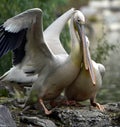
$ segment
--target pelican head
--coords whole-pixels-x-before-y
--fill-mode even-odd
[[[76,10],[76,13],[74,15],[74,21],[75,21],[81,24],[85,24],[85,18],[82,12],[78,10]]]
[[[84,29],[84,27],[83,27],[85,23],[85,18],[82,12],[78,10],[76,10],[76,14],[75,12],[73,19],[74,23],[74,26],[76,30],[77,31],[81,34],[79,34],[81,38],[82,41],[82,37],[84,33],[84,38],[85,36],[84,31],[79,29]],[[79,28],[80,27],[82,28]]]

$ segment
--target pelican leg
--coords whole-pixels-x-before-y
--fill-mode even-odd
[[[63,105],[64,104],[68,106],[76,105],[76,101],[72,100],[67,100],[63,101]]]
[[[59,101],[50,101],[50,105],[53,107],[64,105],[67,106],[65,105],[69,106],[76,105],[76,101],[72,100],[69,100],[63,99]]]
[[[84,107],[84,105],[83,105],[78,102],[74,100],[66,100],[62,102],[61,103],[61,104],[69,106],[82,107]]]
[[[44,104],[42,99],[40,97],[39,101],[43,108],[46,115],[50,115],[52,112],[52,111],[47,109]]]
[[[93,107],[95,107],[101,111],[104,112],[105,110],[104,106],[99,104],[100,103],[95,102],[95,99],[93,98],[89,100],[91,101],[90,102]]]

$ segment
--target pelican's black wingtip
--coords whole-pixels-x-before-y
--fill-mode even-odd
[[[13,64],[18,64],[20,61],[21,63],[21,61],[25,55],[25,51],[24,51],[26,40],[26,31],[28,30],[24,29],[16,33],[14,33],[6,31],[2,24],[1,26],[0,24],[0,57],[2,57],[4,55],[8,53],[8,51],[13,50],[14,58],[13,60]]]

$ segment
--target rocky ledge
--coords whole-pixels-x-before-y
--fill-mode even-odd
[[[9,124],[9,127],[38,127],[36,126],[45,127],[87,127],[109,127],[107,126],[114,127],[119,127],[120,125],[120,102],[116,103],[113,103],[104,105],[106,110],[105,112],[101,112],[101,111],[95,109],[91,109],[88,107],[80,108],[72,106],[73,107],[60,107],[55,109],[53,113],[49,116],[46,116],[42,114],[37,110],[28,110],[27,113],[23,114],[20,114],[20,111],[16,110],[17,109],[12,110],[3,105],[0,105],[0,127],[6,126],[7,127]]]

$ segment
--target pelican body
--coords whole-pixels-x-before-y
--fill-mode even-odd
[[[65,89],[65,94],[68,99],[69,100],[84,101],[88,99],[90,99],[91,105],[92,105],[103,111],[104,110],[103,106],[102,106],[99,104],[95,102],[96,95],[99,89],[101,88],[102,84],[102,80],[105,70],[105,68],[102,64],[98,63],[94,62],[96,61],[91,60],[94,74],[96,79],[95,80],[95,85],[93,85],[93,83],[91,79],[90,73],[85,69],[85,65],[83,64],[82,64],[79,75],[78,76],[74,82]],[[86,41],[88,45],[89,48],[89,41],[87,37],[86,36]]]

